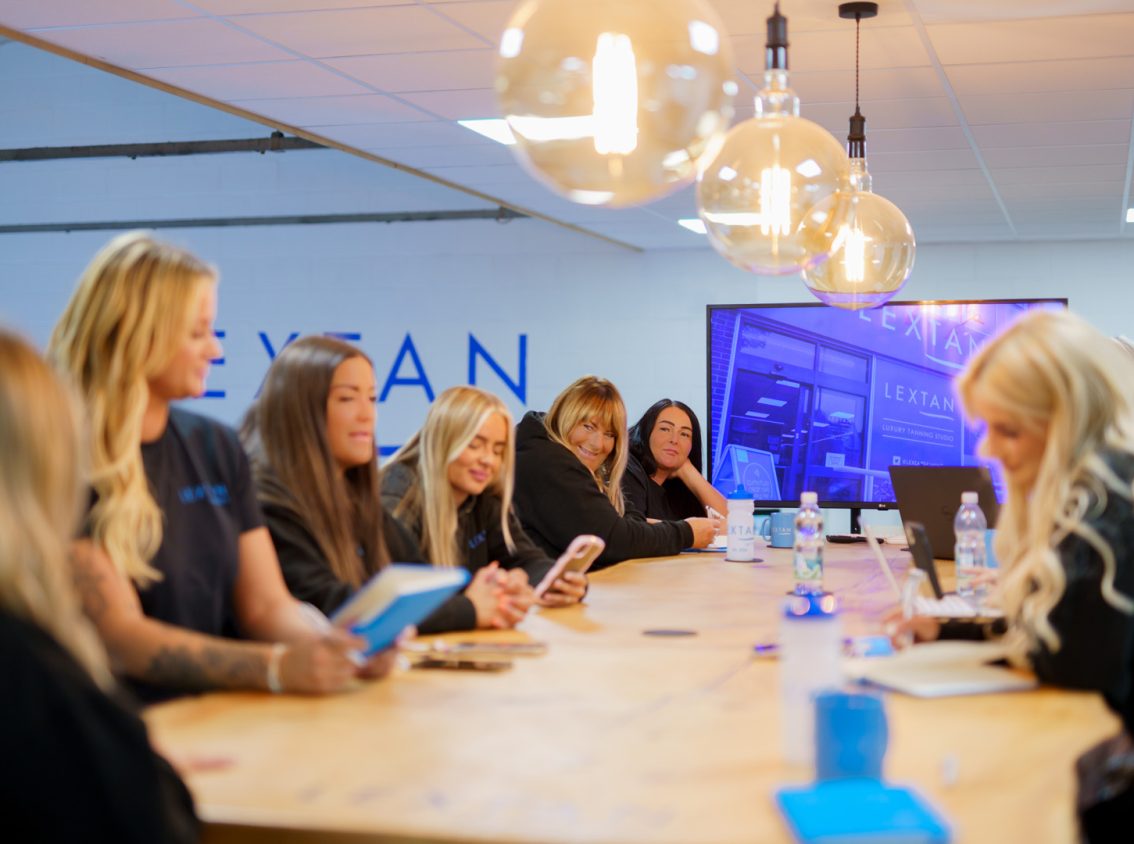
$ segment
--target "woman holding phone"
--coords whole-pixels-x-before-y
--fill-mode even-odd
[[[670,520],[701,516],[710,509],[722,514],[727,513],[727,503],[723,495],[706,480],[701,471],[702,431],[696,415],[685,403],[667,398],[653,404],[629,431],[629,455],[622,485],[627,507],[655,520]]]
[[[688,547],[704,547],[710,544],[723,524],[717,519],[696,516],[677,521],[649,523],[637,514],[627,514],[622,492],[622,480],[627,461],[626,410],[619,392],[610,381],[589,375],[572,382],[555,400],[546,415],[529,411],[517,426],[516,443],[517,460],[515,500],[518,514],[527,533],[549,554],[559,555],[577,534],[595,534],[607,544],[594,568],[601,568],[630,558],[673,555]]]
[[[1099,692],[1124,725],[1124,733],[1080,759],[1080,817],[1088,840],[1127,840],[1134,811],[1134,600],[1134,363],[1127,353],[1080,318],[1066,311],[1036,311],[1028,314],[982,348],[959,378],[958,386],[967,414],[985,423],[982,453],[999,461],[1006,478],[1007,498],[1000,512],[994,548],[1002,570],[998,585],[1006,622],[997,626],[919,618],[897,623],[896,635],[912,632],[917,640],[1003,635],[1015,662],[1030,666],[1044,683]]]
[[[145,724],[119,700],[103,646],[89,620],[84,617],[67,560],[69,542],[78,527],[82,509],[85,450],[76,404],[41,358],[22,340],[0,329],[0,677],[0,740],[5,762],[0,767],[0,800],[5,834],[13,841],[196,842],[199,832],[190,795],[169,764],[152,750]]]
[[[49,354],[60,372],[72,380],[82,398],[90,429],[92,502],[83,539],[76,543],[72,559],[83,603],[112,657],[143,698],[155,699],[173,693],[221,688],[328,693],[345,688],[357,673],[351,655],[365,643],[343,633],[316,629],[288,592],[255,497],[247,458],[234,431],[210,419],[172,405],[176,400],[202,395],[210,363],[222,353],[214,333],[217,279],[215,271],[185,251],[137,231],[114,238],[88,265],[50,339]]]
[[[443,609],[449,613],[450,629],[515,626],[536,599],[531,587],[542,580],[554,562],[528,538],[511,509],[514,451],[511,412],[498,397],[474,387],[458,386],[445,391],[433,402],[423,426],[392,458],[382,473],[383,503],[417,535],[427,556],[435,565],[464,566],[474,575],[470,590],[482,583],[494,584],[500,593],[498,601],[484,603],[475,595],[456,596]],[[554,583],[540,602],[547,606],[562,606],[580,601],[586,590],[586,577],[580,574],[566,573]]]

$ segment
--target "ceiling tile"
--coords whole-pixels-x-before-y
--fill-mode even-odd
[[[285,14],[253,15],[233,19],[239,26],[267,40],[308,56],[320,58],[390,53],[408,53],[423,50],[459,50],[486,47],[483,40],[467,33],[427,8],[411,5]]]
[[[511,154],[507,147],[493,143],[470,143],[454,146],[429,146],[418,148],[401,148],[391,149],[387,157],[415,168],[436,168],[477,165],[499,165],[511,162]],[[383,151],[381,147],[370,150],[382,156]]]
[[[1001,62],[1024,62],[1134,55],[1134,41],[1129,37],[1134,23],[1133,14],[1081,15],[1051,18],[952,24],[932,24],[927,26],[928,36],[939,59],[944,65],[988,63],[991,57]]]
[[[1047,167],[1028,167],[1022,166],[1013,168],[1003,167],[994,168],[990,171],[993,181],[999,186],[1029,183],[1039,183],[1050,182],[1063,184],[1070,183],[1106,183],[1112,186],[1122,184],[1126,174],[1124,163],[1093,165],[1054,165]]]
[[[957,126],[958,122],[951,103],[946,97],[877,101],[870,103],[863,102],[860,108],[867,119],[866,128],[868,142],[874,131],[885,129],[899,129],[950,126]],[[853,100],[846,102],[817,104],[812,102],[807,105],[807,117],[826,126],[842,126],[835,136],[843,138],[849,129],[849,119],[854,109]]]
[[[961,96],[959,101],[967,122],[971,125],[1014,123],[1057,123],[1114,120],[1129,120],[1134,114],[1134,88],[1124,90],[1080,91],[1061,97],[1048,93],[1022,93]]]
[[[400,98],[432,114],[452,120],[476,118],[499,117],[499,111],[496,101],[495,91],[491,89],[478,89],[465,91],[445,91],[402,94]]]
[[[1043,93],[1097,91],[1130,87],[1134,74],[1134,56],[1050,61],[956,65],[945,66],[945,71],[952,87],[959,95],[1009,93]]]
[[[855,42],[853,25],[837,31],[805,32],[792,35],[789,53],[790,67],[795,71],[847,71],[853,74],[855,63]],[[861,36],[861,65],[863,69],[921,67],[932,65],[930,59],[912,27],[896,27],[870,28],[864,27]],[[733,37],[734,49],[738,67],[746,74],[762,74],[764,67],[764,35]]]
[[[1116,208],[1121,202],[1123,190],[1121,181],[1104,182],[1074,180],[1071,176],[1055,172],[1047,179],[999,185],[999,191],[1006,201],[1054,198],[1060,201],[1071,198],[1084,198],[1091,197],[1111,199]]]
[[[346,124],[396,122],[419,122],[425,117],[420,111],[384,95],[369,94],[363,95],[328,97],[303,97],[236,100],[232,104],[257,114],[263,115],[279,121],[307,128],[331,127]]]
[[[485,49],[479,50],[376,55],[324,60],[325,64],[379,90],[396,93],[409,92],[490,88],[494,85],[495,51]]]
[[[194,12],[173,0],[106,0],[76,3],[72,0],[0,0],[0,22],[10,27],[23,30],[42,27],[65,26],[71,27],[134,21],[151,21],[194,17]]]
[[[431,9],[435,12],[471,31],[480,36],[487,45],[495,49],[508,22],[519,6],[514,0],[475,0],[471,2],[441,3],[431,3]]]
[[[403,147],[454,146],[464,143],[494,143],[475,135],[470,139],[471,131],[447,121],[365,124],[335,126],[333,134],[336,140],[359,149],[370,150],[382,149],[391,150]]]
[[[1121,164],[1124,169],[1128,155],[1128,148],[1126,144],[1074,146],[1010,147],[983,150],[982,155],[989,166],[995,168],[1021,168],[1076,165]]]
[[[230,16],[234,15],[313,11],[392,5],[405,5],[408,0],[192,0],[193,5],[213,14]]]
[[[944,92],[936,71],[930,67],[906,68],[868,69],[861,73],[860,98],[865,105],[884,100],[940,97]],[[791,87],[796,91],[805,107],[812,103],[853,101],[854,87],[853,70],[804,71],[792,70],[790,77]],[[748,78],[758,87],[763,85],[763,73],[757,73]]]
[[[369,89],[313,63],[302,61],[245,64],[159,69],[148,71],[147,75],[159,80],[221,101],[284,97],[334,96],[372,93]]]
[[[259,62],[293,58],[285,52],[217,21],[199,18],[193,19],[120,24],[95,27],[41,30],[32,32],[51,42],[120,67],[139,69],[230,63]]]
[[[1099,145],[1127,143],[1130,139],[1131,125],[1129,120],[1111,120],[1073,123],[1020,123],[972,126],[972,132],[981,150],[1003,147],[1051,146],[1068,145]]]

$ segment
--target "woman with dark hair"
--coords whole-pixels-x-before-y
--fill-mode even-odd
[[[552,557],[561,554],[578,534],[597,534],[607,546],[592,568],[601,568],[630,558],[673,555],[688,547],[705,547],[712,541],[722,524],[703,515],[648,525],[636,514],[627,515],[621,487],[628,456],[625,406],[618,390],[609,380],[586,375],[568,386],[553,402],[546,415],[529,411],[517,426],[515,504],[525,532]]]
[[[629,456],[621,487],[628,507],[651,520],[673,520],[703,515],[709,507],[723,514],[727,509],[726,499],[703,477],[701,456],[702,442],[699,421],[693,411],[684,403],[666,398],[653,404],[629,431]]]

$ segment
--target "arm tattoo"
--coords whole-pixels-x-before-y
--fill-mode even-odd
[[[267,669],[265,657],[259,653],[249,652],[220,643],[193,648],[183,645],[160,647],[140,679],[158,685],[196,691],[220,688],[235,689],[263,688]]]

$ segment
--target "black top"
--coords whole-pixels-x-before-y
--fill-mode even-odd
[[[264,514],[288,589],[298,600],[310,603],[329,616],[339,609],[356,590],[352,585],[337,578],[320,548],[305,519],[292,508],[261,500]],[[383,513],[383,536],[391,561],[401,563],[420,563],[424,560],[417,542],[402,524],[387,513]],[[377,573],[376,563],[363,557],[363,569],[367,577]]]
[[[464,549],[464,567],[472,574],[495,560],[502,569],[520,568],[525,571],[532,586],[538,584],[554,563],[526,534],[513,513],[508,514],[508,523],[515,551],[508,550],[501,527],[501,499],[493,493],[467,497],[458,510],[457,540],[460,548]],[[427,633],[476,628],[475,608],[463,593],[452,597],[421,626],[421,631]],[[382,472],[382,500],[387,510],[395,510],[416,479],[416,469],[400,461],[387,467]],[[418,541],[422,541],[423,529],[420,514],[406,515],[407,525]]]
[[[170,765],[152,751],[144,723],[123,705],[105,695],[65,649],[41,629],[0,609],[0,758],[0,812],[5,840],[35,842],[113,841],[118,842],[190,842],[198,840],[199,830],[189,793]]]
[[[622,489],[628,512],[632,510],[646,518],[662,520],[675,520],[706,515],[706,511],[694,494],[679,478],[671,477],[660,485],[647,475],[641,461],[631,452],[628,456],[627,466],[622,481]]]
[[[529,536],[550,555],[557,556],[563,552],[574,537],[580,534],[596,534],[606,542],[606,547],[592,568],[599,569],[631,558],[674,555],[693,543],[693,527],[684,521],[665,521],[650,525],[632,511],[626,516],[620,516],[608,498],[600,491],[590,470],[570,451],[549,437],[543,423],[543,413],[527,412],[517,427],[515,497],[516,512]]]
[[[1065,591],[1049,615],[1049,620],[1060,637],[1062,647],[1054,653],[1041,642],[1030,658],[1035,673],[1042,682],[1060,686],[1101,692],[1110,708],[1121,718],[1128,733],[1134,736],[1134,616],[1117,609],[1103,598],[1101,590],[1103,563],[1096,551],[1082,537],[1072,534],[1063,539],[1058,548],[1066,579]],[[1099,509],[1097,499],[1092,493],[1084,523],[1114,550],[1116,564],[1115,589],[1128,598],[1134,598],[1134,507],[1128,498],[1108,492],[1105,507]],[[1105,455],[1107,462],[1128,487],[1134,477],[1134,455],[1111,453]],[[946,638],[970,638],[987,630],[972,623],[951,622],[943,626],[942,636]]]
[[[209,635],[223,635],[233,624],[233,592],[239,569],[239,536],[265,524],[256,499],[248,460],[235,432],[217,421],[177,408],[171,408],[166,429],[156,441],[142,444],[141,451],[150,490],[163,514],[163,541],[151,563],[164,578],[139,592],[143,611],[149,617]]]

